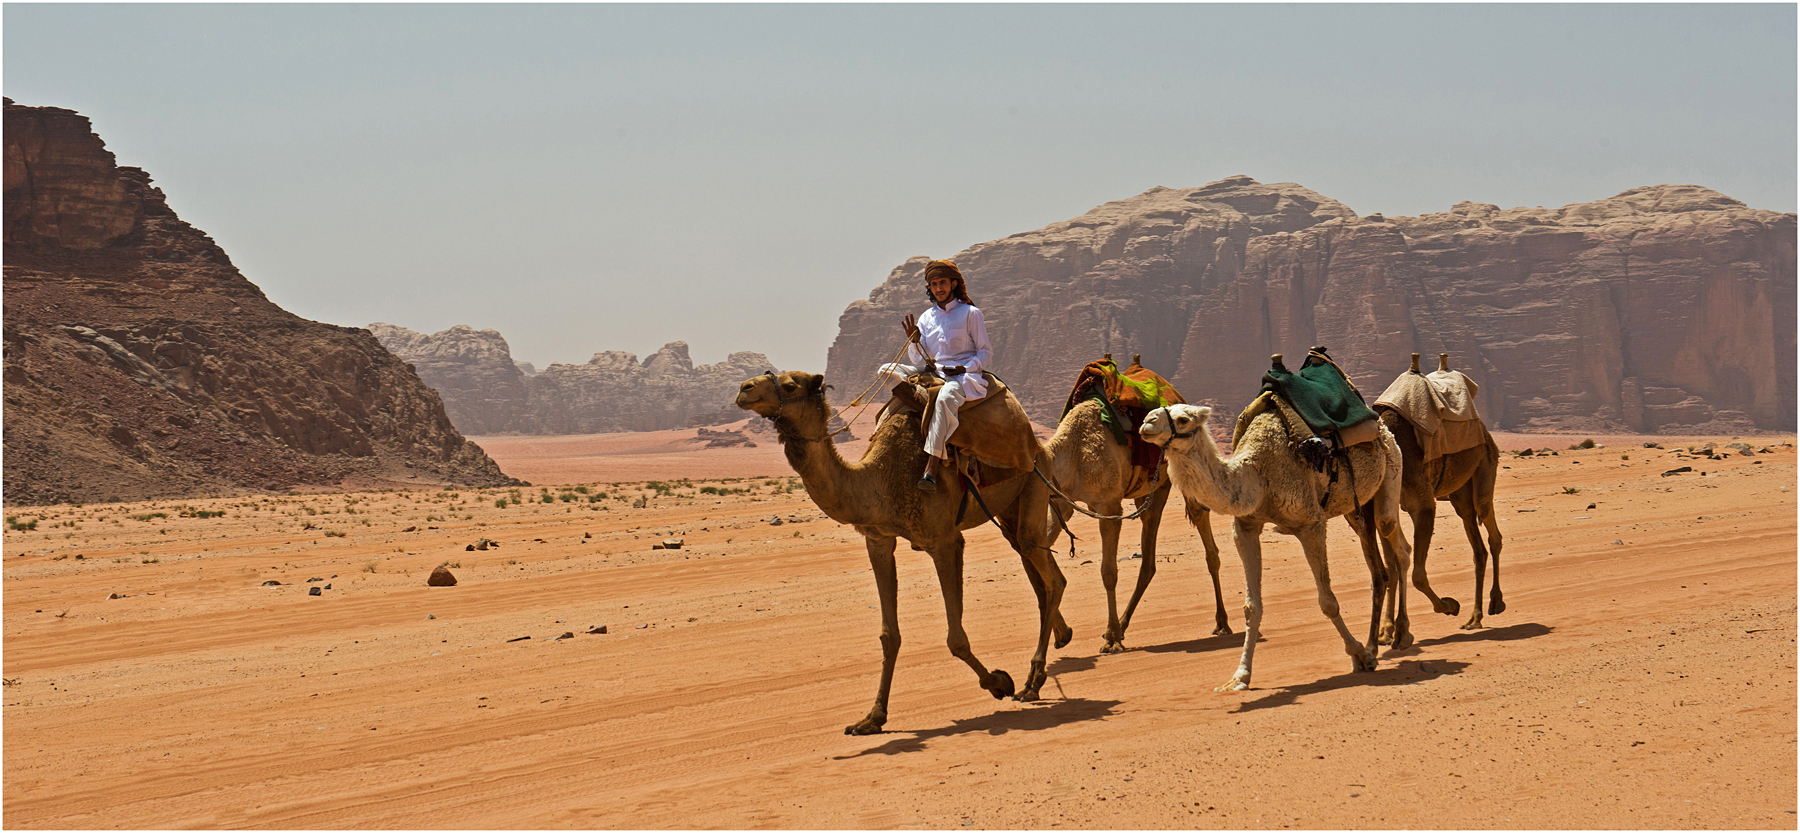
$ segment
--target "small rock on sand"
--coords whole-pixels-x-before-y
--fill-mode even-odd
[[[280,586],[281,582],[274,580],[267,580],[260,585],[263,586]]]
[[[604,625],[599,625],[593,627],[585,632],[589,634],[608,634],[608,626]]]
[[[440,565],[431,573],[428,579],[428,586],[456,586],[457,580],[453,574],[444,566]]]
[[[309,589],[309,595],[314,596],[322,596],[322,589],[319,587],[314,587]]]

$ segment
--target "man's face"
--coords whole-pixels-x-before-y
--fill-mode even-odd
[[[954,278],[940,276],[931,278],[928,282],[928,287],[934,299],[940,304],[945,303],[954,296],[954,290],[957,282]]]

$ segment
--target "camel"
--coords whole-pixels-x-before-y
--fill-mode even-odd
[[[1052,547],[1061,531],[1060,519],[1072,516],[1071,500],[1085,503],[1090,510],[1108,516],[1121,516],[1124,499],[1131,499],[1140,510],[1142,559],[1134,591],[1122,617],[1118,613],[1116,590],[1118,574],[1117,556],[1122,520],[1102,518],[1099,522],[1102,550],[1101,575],[1108,602],[1108,624],[1101,653],[1115,653],[1125,650],[1123,639],[1135,610],[1156,571],[1156,541],[1163,511],[1172,490],[1165,462],[1148,482],[1135,483],[1129,447],[1119,445],[1101,418],[1103,404],[1092,398],[1075,406],[1062,418],[1054,435],[1045,444],[1052,461],[1051,479],[1062,493],[1051,497],[1051,504],[1061,518],[1054,519],[1048,533]],[[1230,634],[1219,578],[1220,554],[1212,533],[1208,507],[1184,497],[1186,515],[1201,535],[1215,596],[1215,635]]]
[[[921,491],[914,486],[926,462],[919,413],[900,411],[881,419],[860,462],[849,463],[839,454],[827,428],[830,413],[823,376],[797,371],[778,374],[771,372],[742,382],[735,404],[771,420],[784,447],[785,457],[801,478],[810,497],[832,519],[851,526],[864,537],[881,604],[883,665],[874,706],[865,718],[845,728],[846,735],[878,734],[888,718],[888,700],[901,639],[897,619],[896,545],[899,537],[929,554],[935,565],[947,614],[949,651],[975,671],[981,687],[998,699],[1014,695],[1014,681],[1004,670],[987,668],[974,654],[962,625],[964,530],[988,522],[987,514],[972,501],[959,519],[964,490],[959,478],[951,478],[933,494]],[[1018,551],[1038,600],[1040,628],[1036,651],[1018,700],[1036,700],[1047,677],[1047,646],[1053,633],[1060,649],[1073,635],[1058,611],[1066,581],[1045,544],[1049,488],[1030,472],[1013,472],[1006,480],[983,488],[980,494],[1010,543]]]
[[[1404,573],[1409,549],[1398,522],[1402,460],[1394,438],[1383,426],[1375,442],[1349,448],[1336,484],[1304,464],[1291,450],[1282,418],[1271,410],[1252,419],[1230,457],[1223,457],[1207,426],[1212,408],[1182,404],[1156,409],[1146,417],[1139,434],[1167,450],[1170,477],[1185,496],[1234,518],[1234,538],[1246,574],[1244,646],[1237,671],[1217,692],[1241,691],[1249,687],[1262,616],[1260,535],[1266,524],[1274,524],[1277,531],[1298,537],[1314,578],[1320,609],[1335,626],[1356,671],[1375,669],[1383,599],[1390,584],[1398,584],[1399,602],[1394,647],[1407,648],[1412,640],[1406,619]],[[1371,579],[1372,615],[1366,644],[1358,644],[1345,625],[1331,587],[1326,554],[1326,521],[1344,515],[1358,533]],[[1378,532],[1386,559],[1377,551],[1370,532]]]
[[[1413,520],[1413,586],[1431,600],[1435,612],[1455,616],[1461,607],[1455,599],[1437,596],[1430,585],[1425,567],[1435,524],[1435,505],[1438,499],[1448,499],[1461,519],[1473,553],[1475,582],[1473,611],[1461,629],[1470,630],[1483,628],[1482,595],[1487,559],[1492,558],[1494,580],[1487,613],[1494,616],[1506,610],[1499,582],[1499,559],[1503,539],[1497,524],[1493,497],[1500,450],[1483,423],[1479,425],[1483,444],[1425,461],[1425,451],[1414,426],[1396,410],[1379,402],[1374,407],[1382,421],[1396,439],[1403,460],[1401,507]],[[1439,354],[1439,371],[1449,371],[1448,354]],[[1419,373],[1419,354],[1413,353],[1410,372]],[[1488,540],[1485,549],[1477,525],[1485,526]]]

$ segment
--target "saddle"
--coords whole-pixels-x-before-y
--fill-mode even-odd
[[[1375,400],[1374,407],[1392,411],[1407,421],[1414,429],[1427,461],[1485,444],[1485,427],[1475,409],[1474,398],[1480,387],[1460,371],[1441,369],[1428,375],[1421,374],[1415,369],[1402,374]]]
[[[984,370],[983,374],[988,386],[988,393],[983,397],[964,402],[958,410],[959,425],[946,442],[950,448],[976,458],[990,466],[1029,472],[1043,449],[1026,414],[1008,387],[996,377]],[[910,377],[897,387],[894,396],[884,410],[917,412],[922,414],[921,429],[928,430],[934,411],[933,405],[945,380],[929,373],[920,373]],[[968,461],[959,461],[958,467],[968,471]]]
[[[1263,377],[1263,392],[1240,414],[1234,427],[1233,442],[1234,448],[1253,420],[1263,413],[1273,410],[1279,413],[1295,453],[1316,471],[1326,471],[1331,458],[1354,446],[1372,442],[1379,438],[1378,417],[1364,402],[1359,390],[1327,355],[1324,347],[1314,347],[1299,373],[1292,373],[1283,365],[1279,353],[1272,358],[1272,367]]]
[[[1150,411],[1173,404],[1184,404],[1188,401],[1164,378],[1141,365],[1141,355],[1134,355],[1131,364],[1121,371],[1108,353],[1100,360],[1087,364],[1077,377],[1062,413],[1064,417],[1079,403],[1092,399],[1102,402],[1101,418],[1119,445],[1128,446],[1134,472],[1127,493],[1134,493],[1155,481],[1162,461],[1162,448],[1142,439],[1137,430]]]

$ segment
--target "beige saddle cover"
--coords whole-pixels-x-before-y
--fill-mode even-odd
[[[1043,449],[1026,414],[1007,386],[986,371],[982,371],[988,385],[988,393],[984,397],[967,401],[958,410],[959,424],[947,441],[948,446],[965,451],[1000,467],[1029,471]],[[922,429],[929,430],[936,396],[945,380],[929,374],[918,374],[906,380],[918,391],[919,401],[907,402],[897,395],[892,402],[923,412]]]
[[[1479,389],[1477,384],[1460,371],[1440,370],[1427,375],[1410,372],[1402,373],[1376,400],[1373,407],[1392,410],[1407,420],[1414,428],[1427,461],[1485,444],[1486,430],[1475,408],[1474,399]]]

